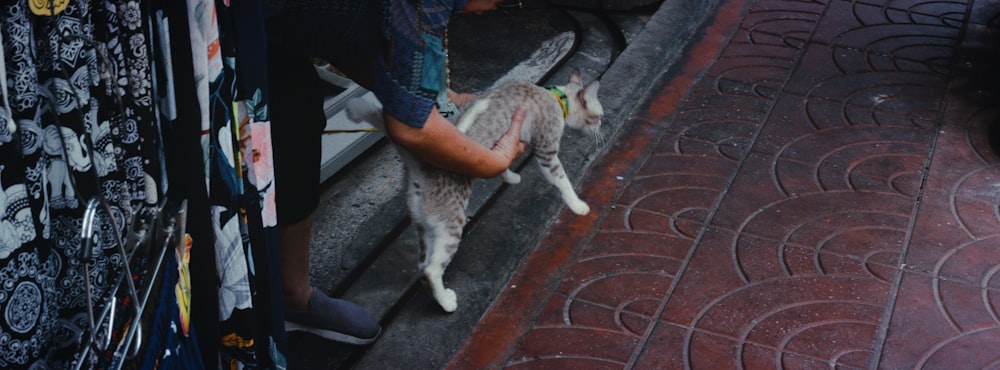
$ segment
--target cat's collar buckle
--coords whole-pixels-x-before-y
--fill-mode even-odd
[[[558,100],[562,109],[563,113],[563,117],[564,119],[568,117],[568,99],[565,93],[561,91],[558,87],[554,86],[547,86],[546,89],[553,93]]]

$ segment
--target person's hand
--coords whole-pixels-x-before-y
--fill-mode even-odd
[[[473,101],[479,97],[474,94],[458,93],[453,91],[449,89],[448,92],[449,99],[457,106],[460,108],[462,108],[468,103]]]
[[[506,133],[492,146],[491,151],[507,159],[511,163],[526,150],[527,144],[520,140],[521,131],[526,114],[526,108],[522,106],[517,109],[512,117],[511,124]]]

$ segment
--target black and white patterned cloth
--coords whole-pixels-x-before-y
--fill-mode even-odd
[[[0,96],[0,270],[0,368],[66,368],[79,350],[81,334],[87,329],[85,279],[95,282],[94,296],[105,296],[111,279],[122,269],[123,257],[113,247],[112,221],[122,229],[128,216],[159,195],[147,193],[147,189],[155,189],[160,165],[156,152],[159,145],[153,116],[147,40],[138,1],[115,1],[92,4],[87,1],[74,1],[53,17],[32,15],[27,1],[0,1],[3,87]],[[100,252],[95,254],[89,276],[85,276],[81,258],[81,220],[87,200],[100,195],[110,203],[111,217],[102,212],[98,217],[99,228],[97,242]]]

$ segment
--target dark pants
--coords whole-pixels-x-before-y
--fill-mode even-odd
[[[382,24],[385,2],[366,0],[332,0],[328,1],[284,1],[267,18],[268,48],[269,106],[272,128],[272,139],[276,184],[276,199],[279,225],[285,225],[301,220],[315,210],[319,197],[319,176],[321,156],[321,138],[325,124],[321,83],[309,57],[321,57],[336,66],[365,87],[370,81],[370,64],[382,51]]]
[[[271,124],[274,167],[276,182],[276,201],[279,226],[299,221],[314,211],[318,203],[321,153],[321,139],[326,122],[323,106],[323,96],[319,78],[310,60],[301,54],[293,53],[271,42],[268,46],[268,68],[270,97],[269,106]]]

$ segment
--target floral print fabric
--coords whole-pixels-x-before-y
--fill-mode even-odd
[[[272,290],[268,275],[258,275],[258,267],[267,271],[267,266],[259,265],[276,259],[261,258],[276,251],[276,244],[267,242],[267,234],[275,233],[276,220],[272,160],[270,154],[270,130],[266,102],[266,79],[253,77],[266,75],[263,24],[259,2],[244,1],[227,4],[200,0],[188,0],[190,34],[195,68],[195,80],[201,82],[196,88],[202,119],[202,150],[205,155],[209,207],[214,238],[215,261],[219,284],[218,318],[220,322],[220,362],[227,368],[283,368],[283,322],[266,318],[281,318],[280,295],[265,294]],[[251,235],[250,230],[262,230],[264,234]]]

